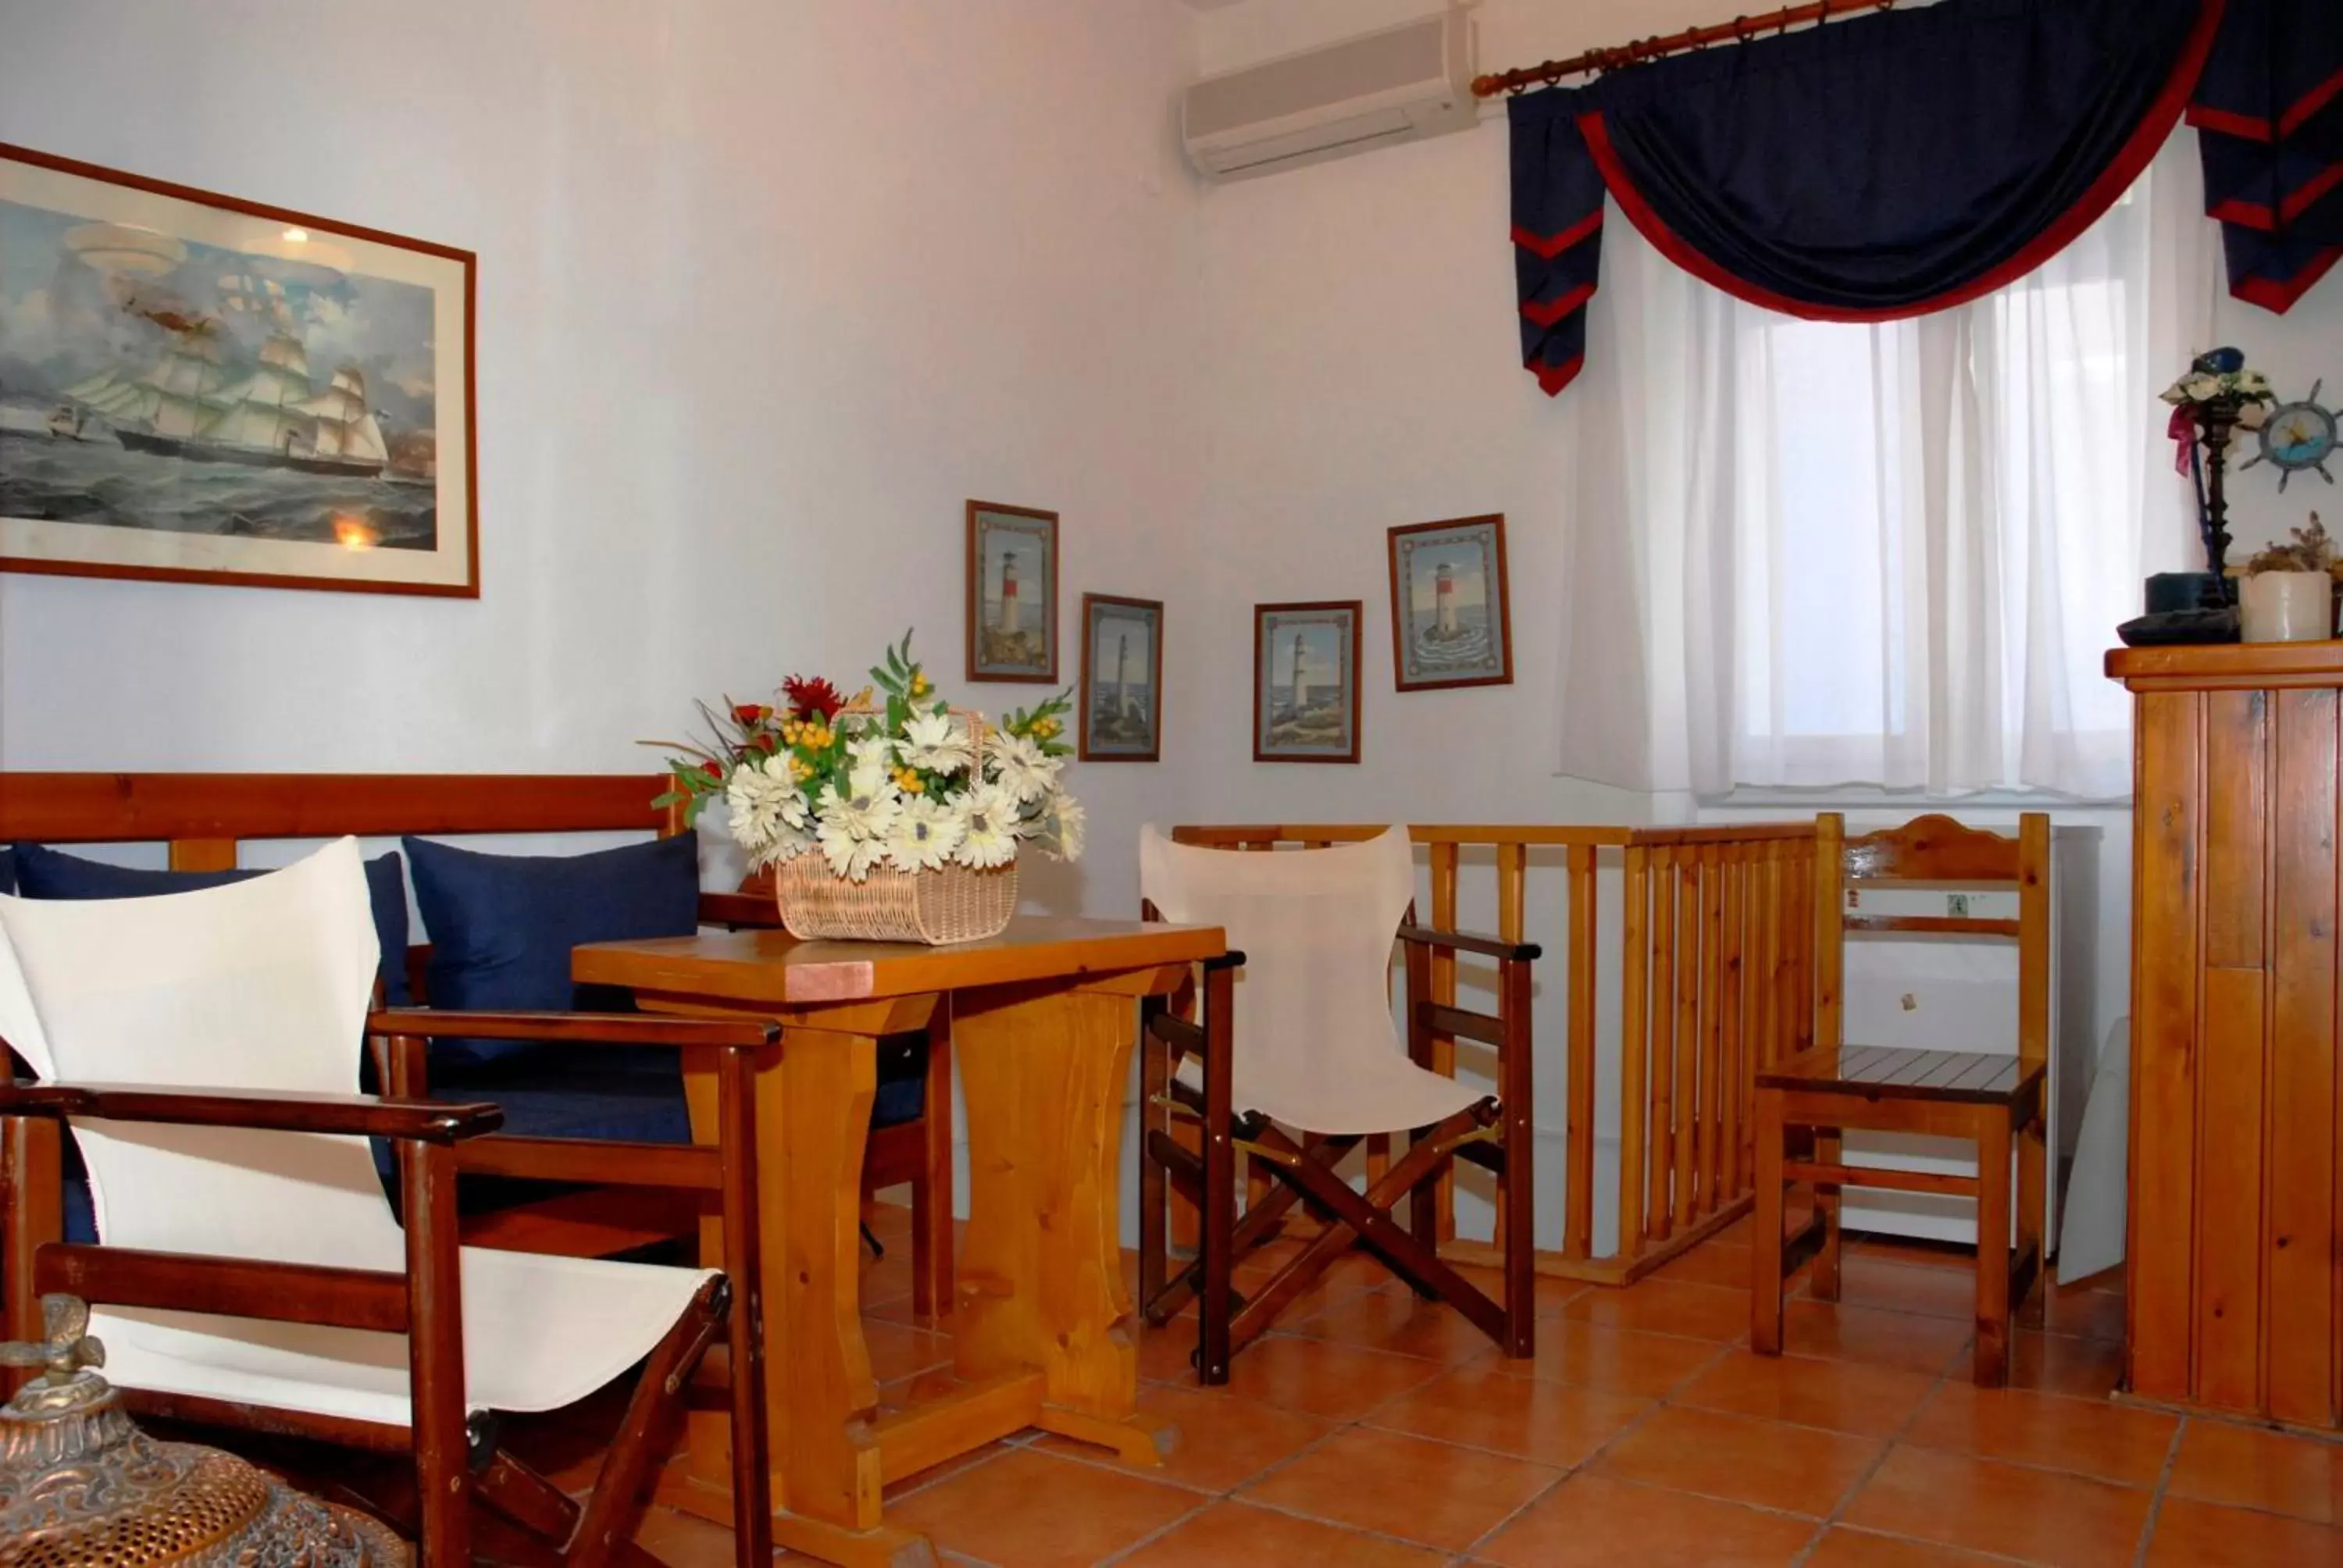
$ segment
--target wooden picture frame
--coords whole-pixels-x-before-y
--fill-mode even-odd
[[[1401,692],[1513,683],[1509,588],[1502,513],[1392,528],[1387,530],[1394,686]]]
[[[1358,763],[1360,756],[1362,600],[1262,604],[1254,606],[1253,754],[1255,762]],[[1324,682],[1329,665],[1335,685],[1330,698]]]
[[[1053,684],[1058,680],[1058,513],[1051,511],[970,499],[966,504],[967,554],[965,640],[968,680]],[[1039,613],[1027,608],[1029,581],[1041,587]]]
[[[1079,699],[1078,759],[1087,762],[1154,762],[1161,759],[1163,601],[1086,592],[1081,599],[1081,651]],[[1134,695],[1130,688],[1129,641],[1134,632],[1144,638],[1144,691]],[[1116,638],[1117,658],[1111,665],[1102,660],[1101,644],[1109,636]],[[1101,688],[1097,678],[1111,672],[1112,680]]]
[[[0,392],[0,571],[468,598],[479,595],[475,378],[476,256],[465,250],[0,144],[0,362],[10,368]]]

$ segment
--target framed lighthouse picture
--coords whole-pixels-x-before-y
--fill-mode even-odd
[[[474,257],[469,252],[0,145],[0,570],[475,598],[478,592],[473,411]]]
[[[1162,601],[1085,592],[1082,598],[1081,678],[1078,753],[1082,761],[1155,761],[1160,759]]]
[[[1255,606],[1254,759],[1260,762],[1357,763],[1360,756],[1360,664],[1362,602],[1354,600],[1259,605]]]
[[[1057,627],[1058,513],[970,499],[967,503],[967,678],[972,681],[1056,682],[1059,668]]]
[[[1504,530],[1502,514],[1393,528],[1388,530],[1395,687],[1402,691],[1512,683],[1513,678]]]

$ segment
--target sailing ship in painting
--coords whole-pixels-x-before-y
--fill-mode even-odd
[[[288,230],[287,256],[248,254],[0,200],[0,516],[319,542],[432,549],[437,538],[430,292],[417,286],[354,275],[332,265],[331,249]],[[403,419],[384,405],[394,395]]]

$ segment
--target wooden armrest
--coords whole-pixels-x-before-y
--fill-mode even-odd
[[[71,1116],[129,1122],[210,1126],[379,1137],[447,1144],[498,1131],[505,1121],[502,1109],[493,1104],[400,1101],[370,1096],[257,1091],[166,1088],[131,1084],[10,1082],[0,1086],[0,1115]]]
[[[1534,961],[1542,957],[1542,947],[1533,942],[1509,942],[1493,936],[1444,930],[1419,925],[1401,925],[1397,933],[1399,940],[1433,948],[1474,953],[1508,961]]]
[[[480,1011],[473,1012],[421,1009],[377,1010],[367,1017],[367,1034],[427,1038],[447,1036],[517,1040],[547,1040],[578,1044],[759,1047],[776,1042],[781,1033],[778,1025],[752,1020],[684,1018],[635,1013]]]

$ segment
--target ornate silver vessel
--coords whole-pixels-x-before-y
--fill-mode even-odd
[[[248,1462],[211,1448],[153,1441],[134,1425],[110,1386],[93,1370],[104,1363],[103,1346],[86,1333],[90,1309],[80,1300],[55,1294],[43,1299],[45,1343],[0,1345],[0,1365],[45,1369],[0,1410],[0,1568],[88,1568],[168,1563],[244,1568],[382,1568],[408,1563],[408,1549],[377,1522],[353,1511],[311,1499]]]

